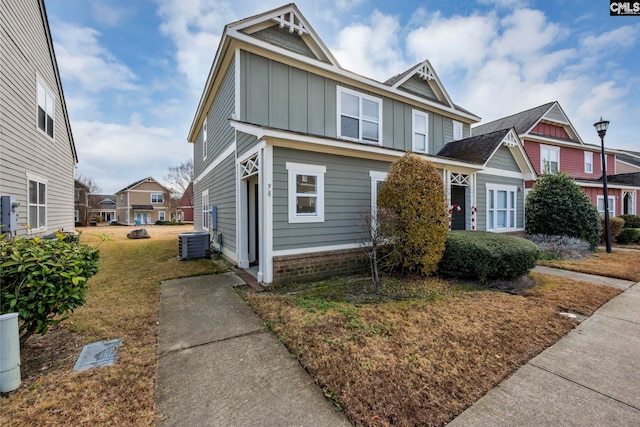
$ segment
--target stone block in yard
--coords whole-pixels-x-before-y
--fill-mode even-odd
[[[149,238],[151,237],[147,231],[146,229],[136,229],[138,230],[133,230],[127,234],[127,238],[132,239],[140,239]]]

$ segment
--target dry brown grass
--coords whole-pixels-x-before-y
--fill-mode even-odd
[[[588,258],[578,261],[539,261],[538,263],[542,265],[574,271],[611,277],[628,280],[636,282],[640,281],[640,250],[626,250],[626,251],[614,249],[611,254],[604,252],[599,252],[594,254]]]
[[[152,237],[144,240],[128,240],[125,234],[133,229],[129,227],[108,226],[84,228],[81,241],[93,246],[100,245],[100,271],[89,280],[86,304],[74,312],[70,318],[44,336],[35,336],[28,340],[21,353],[23,382],[20,388],[1,399],[0,425],[24,426],[45,425],[100,425],[141,426],[154,424],[154,381],[156,366],[156,344],[160,281],[180,277],[218,272],[226,267],[210,260],[176,261],[178,232],[193,230],[193,226],[154,226],[146,227]],[[72,369],[83,345],[93,341],[120,338],[124,341],[118,352],[118,362],[112,366],[74,373]],[[108,234],[114,241],[101,243],[99,238],[92,234]]]
[[[558,315],[559,311],[568,310],[589,316],[598,307],[621,291],[617,289],[541,275],[532,275],[538,286],[521,296],[492,291],[455,292],[432,300],[412,300],[360,305],[297,295],[250,295],[247,300],[323,389],[328,397],[341,407],[346,416],[356,425],[388,426],[393,425],[444,425],[534,356],[555,342],[576,325],[577,321]]]

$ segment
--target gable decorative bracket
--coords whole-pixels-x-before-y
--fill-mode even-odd
[[[512,133],[508,133],[505,137],[503,141],[504,146],[508,148],[512,148],[516,146],[517,146],[517,142],[515,138]]]
[[[421,78],[426,81],[430,80],[434,80],[434,76],[432,72],[427,65],[428,64],[424,64],[417,70],[416,74]]]
[[[272,19],[278,22],[280,28],[284,28],[287,27],[290,33],[297,31],[298,35],[302,36],[308,32],[299,18],[292,12],[287,13],[289,14],[284,14]]]

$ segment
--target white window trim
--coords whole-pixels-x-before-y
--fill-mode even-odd
[[[588,151],[584,151],[584,172],[589,174],[593,174],[593,152]],[[590,166],[589,168],[586,166]]]
[[[164,204],[164,200],[165,196],[163,193],[151,193],[150,196],[150,202],[153,204]],[[153,202],[154,196],[160,196],[162,197],[162,201],[161,202],[157,201]],[[157,200],[157,197],[156,198]]]
[[[36,79],[36,127],[39,132],[44,135],[49,139],[54,140],[56,135],[55,128],[56,119],[55,115],[56,97],[51,89],[47,83],[43,79],[38,76]],[[44,130],[39,127],[38,118],[38,109],[40,105],[38,98],[39,86],[40,86],[44,89],[45,93],[45,128]],[[46,98],[48,94],[51,98],[53,103],[52,117],[53,127],[52,132],[53,136],[50,136],[46,131],[46,117],[47,113],[46,104]]]
[[[377,187],[378,183],[386,181],[388,176],[388,172],[370,171],[371,185],[371,212],[372,230],[375,230],[376,226],[377,216]]]
[[[162,221],[166,221],[166,212],[164,211],[159,211],[158,214],[158,220]],[[161,217],[162,215],[162,219]]]
[[[518,186],[514,186],[490,184],[486,184],[486,230],[490,232],[502,232],[517,231],[517,216],[518,212],[517,207],[518,206],[517,199]],[[490,208],[489,195],[490,190],[494,190],[494,195],[498,191],[507,191],[507,228],[497,228],[497,215],[494,215],[494,221],[493,228],[490,228],[489,217]],[[514,205],[510,208],[508,205],[510,200],[508,192],[514,192]],[[509,211],[513,209],[514,215],[514,223],[510,225],[510,218]],[[498,211],[495,202],[493,211]]]
[[[598,195],[597,198],[597,202],[596,207],[599,213],[599,214],[604,215],[605,211],[604,210],[604,195]],[[608,198],[611,203],[611,207],[609,210],[609,216],[611,217],[615,216],[616,198],[617,197],[613,196],[609,195]],[[603,209],[601,213],[599,209],[600,203],[602,200]]]
[[[560,147],[547,145],[540,145],[540,173],[543,174],[545,173],[545,164],[543,152],[544,150],[555,151],[557,154],[557,159],[558,157],[557,164],[558,164],[557,168],[557,172],[561,172],[560,159]]]
[[[202,157],[204,161],[207,157],[208,153],[207,134],[207,121],[208,117],[205,117],[204,122],[202,127],[203,141],[202,139],[203,144],[202,149]]]
[[[336,102],[337,104],[336,108],[337,114],[337,134],[338,138],[365,143],[373,145],[382,145],[383,136],[382,115],[382,99],[366,94],[345,88],[341,86],[337,86],[337,98]],[[360,115],[358,119],[360,123],[359,130],[359,138],[354,138],[342,135],[341,106],[341,94],[344,93],[360,98]],[[376,142],[362,139],[362,105],[362,99],[366,99],[370,101],[378,103],[378,141]]]
[[[462,122],[456,121],[454,119],[453,124],[453,140],[455,141],[463,139],[463,126]],[[456,133],[457,128],[459,131],[459,135],[457,138]]]
[[[201,221],[202,229],[205,231],[209,231],[209,218],[204,216],[209,214],[210,207],[209,202],[209,190],[207,189],[201,192],[202,196],[201,202],[202,206],[202,217]],[[204,202],[206,197],[206,205]],[[205,217],[206,219],[206,227],[205,224]]]
[[[26,173],[27,183],[27,224],[30,225],[31,224],[30,211],[30,206],[29,181],[33,181],[39,184],[45,184],[45,202],[43,205],[37,204],[38,207],[43,206],[45,207],[45,223],[43,227],[31,227],[30,231],[46,231],[48,226],[48,204],[49,196],[48,194],[49,190],[48,179],[29,173]]]
[[[412,151],[420,153],[429,153],[429,118],[428,113],[418,110],[413,109],[412,112],[412,132],[411,136],[412,138]],[[425,120],[425,150],[418,150],[415,144],[416,124],[416,116],[422,116]]]
[[[290,162],[286,162],[286,169],[288,172],[288,217],[289,223],[315,223],[324,222],[324,175],[326,172],[326,166],[320,165],[303,164]],[[297,196],[296,189],[296,176],[301,174],[308,175],[314,175],[317,179],[316,183],[317,187],[316,202],[317,211],[316,215],[301,215],[296,212],[296,200]]]

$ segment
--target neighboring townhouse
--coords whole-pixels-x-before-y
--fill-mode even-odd
[[[636,152],[628,151],[618,151],[616,154],[616,173],[621,174],[637,173],[640,172],[640,153]]]
[[[91,222],[98,224],[110,224],[117,221],[117,212],[116,197],[115,195],[95,194],[90,194],[90,205],[89,209]]]
[[[153,224],[157,221],[167,221],[171,216],[170,191],[151,177],[147,177],[133,183],[117,192],[115,196],[116,204],[116,219],[118,223],[126,225],[144,225]]]
[[[89,213],[89,187],[76,179],[74,182],[74,205],[75,211],[74,216],[75,226],[84,226],[88,225]]]
[[[241,268],[256,266],[258,280],[267,283],[343,273],[358,266],[362,256],[360,245],[368,239],[361,215],[375,207],[379,185],[386,178],[391,163],[410,151],[432,162],[443,176],[448,202],[456,206],[451,218],[451,228],[513,232],[524,230],[524,181],[535,179],[535,172],[529,163],[517,134],[511,129],[469,144],[470,128],[480,118],[453,103],[429,61],[424,61],[383,83],[343,69],[294,4],[226,25],[187,139],[194,144],[194,229],[209,232],[216,247]],[[468,150],[478,151],[477,156],[466,157]]]
[[[43,0],[2,0],[0,6],[0,196],[13,196],[18,203],[16,227],[12,234],[20,236],[49,234],[57,230],[74,231],[74,168],[78,161],[49,26]]]
[[[184,222],[189,223],[193,223],[194,214],[193,199],[193,182],[190,182],[184,192],[178,203],[176,213],[175,220]]]
[[[513,127],[523,142],[525,150],[537,174],[563,172],[569,174],[587,194],[600,213],[604,214],[604,196],[602,174],[602,162],[601,145],[585,144],[578,134],[558,102],[554,101],[498,120],[474,127],[471,132],[475,136],[483,135],[507,127]],[[608,184],[609,211],[612,216],[624,214],[636,214],[640,208],[638,197],[640,190],[640,174],[636,173],[620,174],[617,170],[620,164],[618,158],[620,151],[605,146]],[[535,179],[526,181],[527,192],[534,185]],[[593,137],[598,138],[595,129]]]

